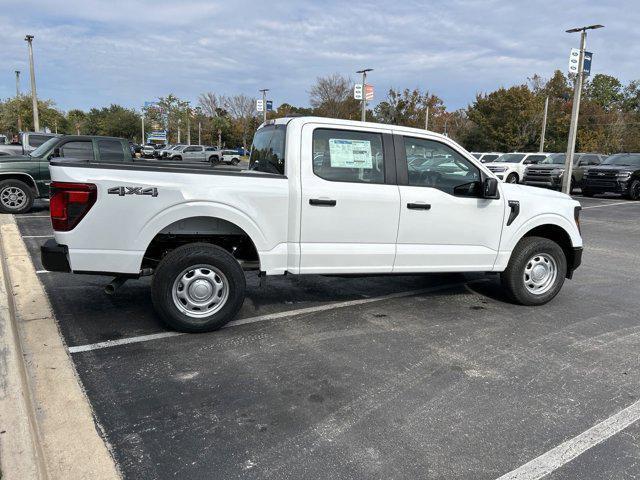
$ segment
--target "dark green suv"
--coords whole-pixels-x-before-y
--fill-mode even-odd
[[[35,198],[47,198],[49,194],[50,175],[48,166],[51,159],[56,158],[69,158],[75,161],[91,163],[98,162],[132,162],[132,154],[127,140],[114,137],[65,135],[58,137],[53,137],[27,155],[10,155],[0,156],[0,212],[13,214],[26,213],[31,209]]]

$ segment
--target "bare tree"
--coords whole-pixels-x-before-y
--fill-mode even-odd
[[[335,118],[352,119],[357,119],[359,115],[359,108],[358,101],[352,98],[352,83],[351,79],[338,74],[334,74],[326,77],[318,77],[315,84],[311,88],[309,92],[311,105],[316,111],[318,115]]]
[[[223,97],[224,107],[229,115],[240,128],[241,132],[241,136],[243,144],[243,148],[247,149],[248,137],[251,129],[252,121],[255,116],[255,104],[253,99],[243,94],[227,97]]]
[[[203,111],[206,116],[212,117],[216,117],[221,115],[221,111],[224,107],[225,100],[224,96],[218,95],[212,92],[207,92],[200,95],[198,100],[199,104]]]

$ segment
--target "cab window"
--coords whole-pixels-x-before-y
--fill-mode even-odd
[[[67,158],[72,158],[85,161],[94,161],[94,155],[92,143],[91,141],[71,141],[66,143],[60,147],[60,156]]]
[[[385,179],[384,172],[384,158],[382,138],[382,134],[378,133],[331,129],[316,129],[313,133],[313,140],[312,153],[314,174],[321,178],[331,181],[359,183],[384,183]]]
[[[125,159],[124,153],[121,142],[117,140],[103,139],[98,139],[97,144],[100,161],[105,162],[123,162]]]
[[[404,137],[404,142],[408,172],[408,184],[412,186],[436,188],[450,195],[463,196],[478,196],[480,192],[480,182],[481,178],[479,169],[458,152],[447,145],[433,140]]]

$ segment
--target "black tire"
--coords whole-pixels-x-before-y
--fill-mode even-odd
[[[182,157],[180,156],[175,156],[171,158],[171,160],[176,161],[182,161]]]
[[[567,260],[561,247],[554,241],[541,237],[525,237],[516,246],[513,251],[506,270],[501,273],[501,281],[511,298],[518,303],[531,306],[545,304],[555,297],[563,285],[567,270]],[[546,289],[541,289],[539,293],[533,293],[526,285],[526,269],[535,263],[534,260],[538,261],[542,269],[551,264],[549,258],[555,263],[555,277],[550,276]],[[532,276],[528,276],[529,282],[533,282]],[[543,261],[547,258],[546,263]]]
[[[515,173],[511,173],[506,177],[505,182],[506,183],[512,183],[517,184],[519,180],[519,178],[517,174]]]
[[[213,166],[217,166],[219,163],[218,157],[216,156],[210,156],[208,160],[211,164]]]
[[[631,182],[627,194],[625,195],[628,199],[633,200],[635,201],[640,200],[640,179],[636,179]]]
[[[588,189],[583,187],[581,192],[583,197],[592,197],[594,196],[594,192]]]
[[[238,158],[234,158],[231,160],[231,164],[235,166],[236,165],[238,165],[239,161],[239,159]]]
[[[0,212],[11,214],[21,214],[29,212],[33,205],[35,197],[35,192],[29,185],[19,180],[9,179],[0,182]]]
[[[246,284],[244,272],[235,258],[225,250],[215,245],[204,243],[195,243],[176,248],[165,256],[157,267],[152,283],[152,300],[155,308],[163,320],[169,327],[182,332],[196,333],[217,330],[234,318],[244,301]],[[179,298],[174,299],[174,286],[176,291],[175,297],[182,295],[192,298],[188,291],[179,280],[188,276],[191,271],[184,275],[190,269],[196,272],[208,270],[212,278],[217,278],[224,287],[226,298],[219,308],[210,315],[202,316],[210,306],[205,305],[205,311],[200,313],[193,309],[190,314],[185,311],[190,309],[186,303],[180,309],[176,304],[181,302]],[[218,297],[222,298],[222,294],[217,291],[205,300],[205,304]],[[217,268],[218,272],[212,271]]]

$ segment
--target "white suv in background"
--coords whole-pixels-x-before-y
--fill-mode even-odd
[[[476,158],[482,163],[489,163],[494,161],[504,153],[498,152],[471,152],[472,155]]]
[[[506,153],[497,158],[494,162],[488,163],[484,163],[486,167],[495,174],[497,178],[506,183],[520,183],[524,177],[525,170],[528,165],[538,163],[548,157],[551,153],[536,152],[538,153],[514,152],[512,153]]]

